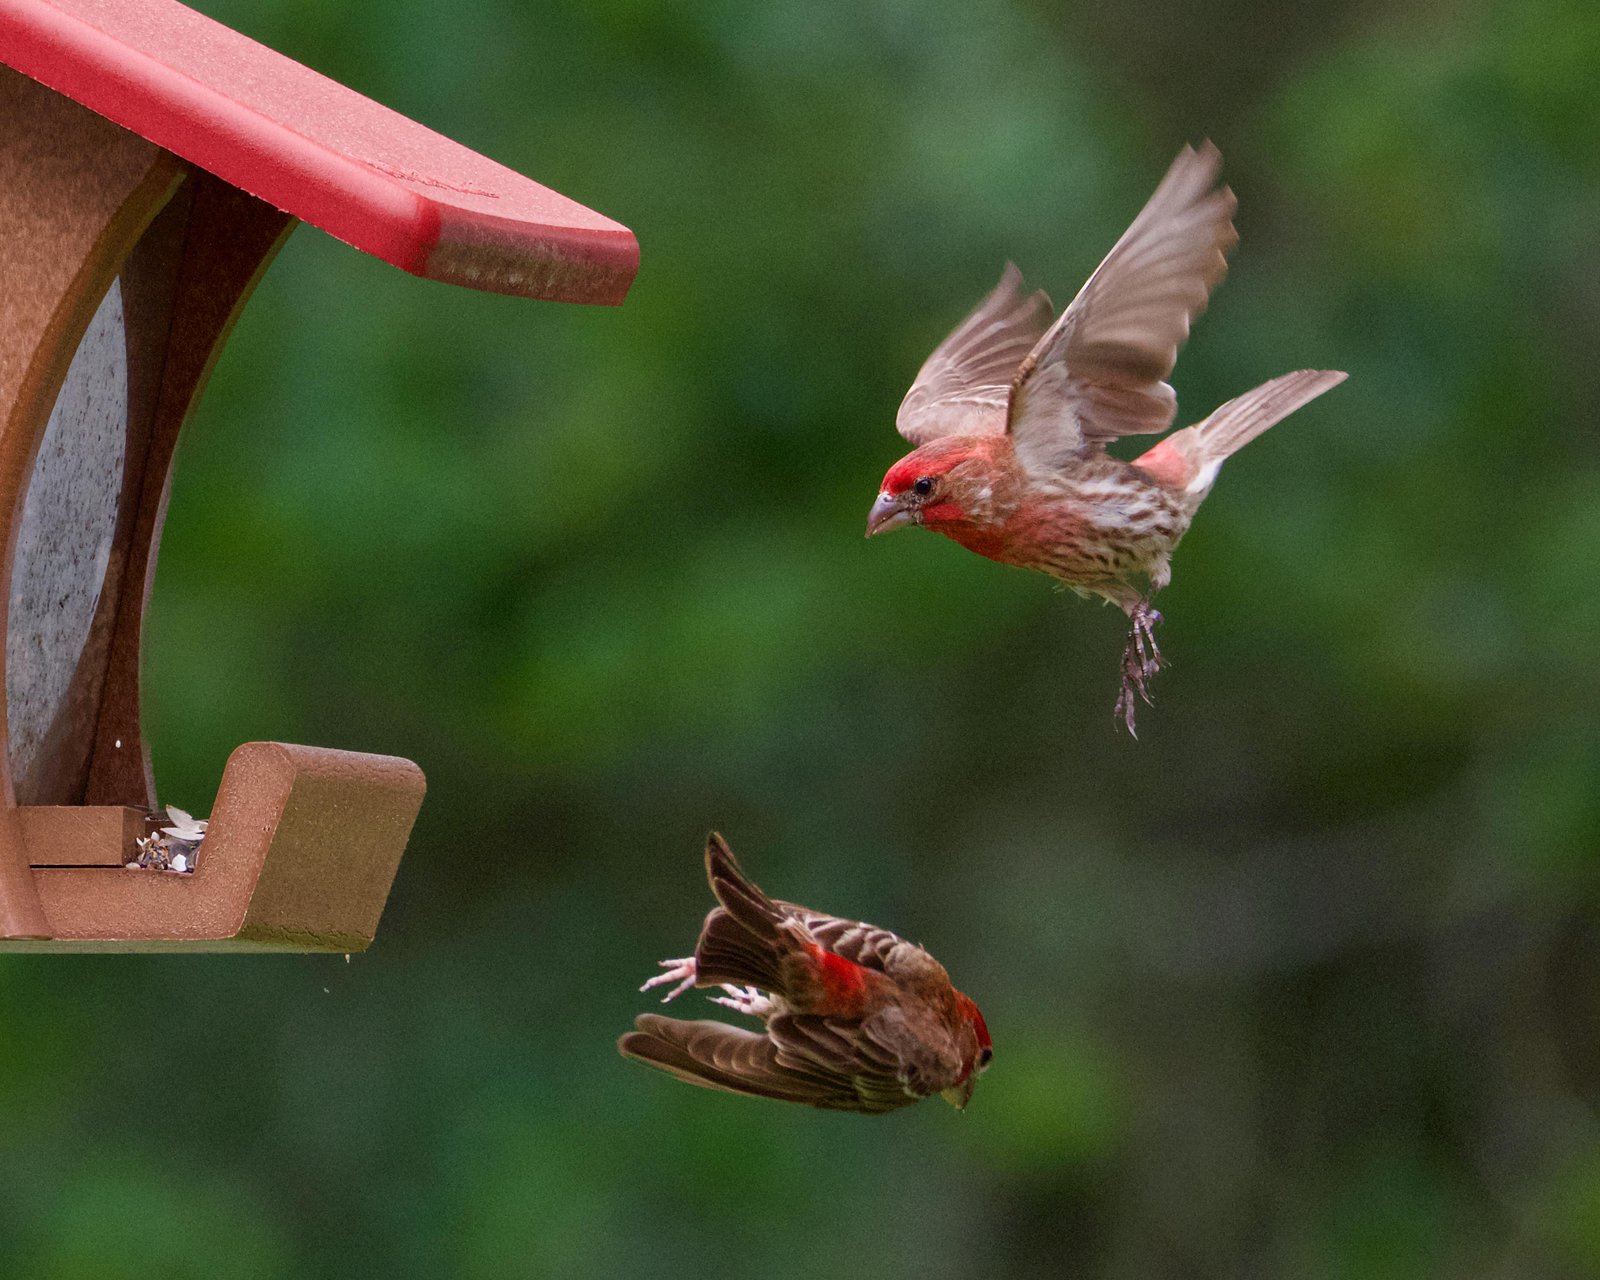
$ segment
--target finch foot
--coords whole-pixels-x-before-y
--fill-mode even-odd
[[[1136,697],[1153,706],[1146,684],[1165,663],[1154,636],[1154,626],[1162,620],[1162,615],[1151,607],[1147,601],[1141,601],[1130,613],[1130,630],[1122,657],[1122,684],[1114,709],[1114,716],[1122,721],[1130,735],[1136,738]]]
[[[774,1003],[754,986],[740,987],[728,984],[722,984],[722,989],[728,995],[719,997],[712,997],[711,1002],[754,1017],[765,1018],[774,1012]]]
[[[659,962],[664,972],[649,978],[641,987],[639,991],[643,992],[668,983],[677,982],[676,986],[663,997],[662,1004],[668,1003],[694,986],[697,980],[697,964],[695,956],[685,958],[664,960]]]

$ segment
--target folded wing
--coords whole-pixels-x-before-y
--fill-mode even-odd
[[[891,952],[908,945],[897,935],[888,929],[858,921],[827,915],[791,903],[779,903],[780,907],[789,911],[821,946],[856,964],[885,973]]]

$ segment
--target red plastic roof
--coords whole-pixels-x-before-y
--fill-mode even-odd
[[[638,245],[628,229],[171,0],[0,0],[0,61],[281,209],[411,273],[479,289],[570,302],[621,303],[638,268]]]

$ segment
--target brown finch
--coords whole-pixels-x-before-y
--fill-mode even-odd
[[[1174,421],[1177,400],[1166,379],[1193,320],[1226,270],[1226,253],[1236,244],[1234,194],[1217,184],[1221,156],[1211,143],[1182,150],[1151,199],[1058,319],[1043,291],[1026,293],[1018,269],[1008,263],[997,286],[927,360],[898,411],[896,428],[917,448],[888,470],[869,516],[866,536],[909,524],[923,525],[990,559],[1044,572],[1084,595],[1095,594],[1119,606],[1131,620],[1116,713],[1133,733],[1137,695],[1149,703],[1147,682],[1163,663],[1152,630],[1161,619],[1150,601],[1170,580],[1170,558],[1226,458],[1281,419],[1346,378],[1344,372],[1302,371],[1279,377],[1225,404],[1203,421],[1167,437],[1131,463],[1107,455],[1105,443],[1120,436],[1161,433]]]
[[[674,982],[663,1003],[692,987],[720,987],[724,994],[712,1001],[763,1022],[760,1032],[716,1021],[682,1021],[645,1013],[617,1043],[622,1053],[698,1086],[834,1109],[880,1114],[938,1094],[961,1110],[992,1057],[991,1036],[975,1004],[952,985],[944,968],[926,951],[881,928],[771,899],[744,875],[721,836],[712,834],[705,855],[708,879],[719,904],[705,919],[693,957],[660,962],[664,972],[645,982],[641,991]]]

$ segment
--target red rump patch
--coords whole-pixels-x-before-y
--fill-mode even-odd
[[[1134,460],[1133,464],[1172,489],[1182,489],[1193,479],[1197,471],[1194,461],[1176,447],[1168,437]]]
[[[819,964],[820,978],[826,995],[831,1003],[848,1005],[860,1000],[865,993],[867,982],[866,970],[861,966],[814,943],[810,947]]]

